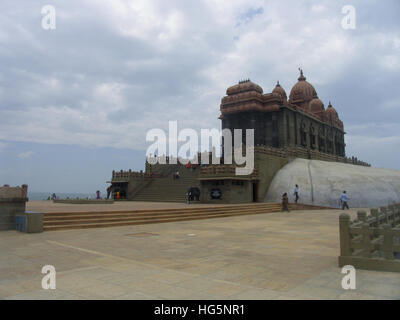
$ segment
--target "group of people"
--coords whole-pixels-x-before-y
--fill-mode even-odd
[[[48,197],[48,200],[57,200],[58,198],[56,194],[54,192],[52,195]],[[98,189],[96,192],[96,198],[97,200],[101,199],[101,193]],[[109,197],[109,188],[111,193],[111,185],[108,189],[107,187],[107,200]],[[90,196],[86,198],[88,199],[92,198],[90,197]],[[66,197],[66,199],[70,199],[70,197]],[[79,199],[79,197],[76,198]]]
[[[349,199],[349,198],[345,189],[341,194],[340,201],[340,206],[343,211],[345,208],[349,209],[348,203]],[[289,199],[287,193],[284,193],[282,196],[282,211],[286,211],[289,212]],[[295,198],[295,203],[297,204],[300,197],[299,194],[299,187],[296,183],[293,193],[293,194]]]
[[[107,193],[107,201],[110,197],[112,193],[114,194],[113,195],[113,198],[117,200],[121,199],[121,193],[118,189],[113,193],[113,191],[112,185],[111,185],[106,189]]]
[[[191,172],[195,170],[198,165],[196,164],[197,165],[190,163],[192,162],[188,162],[186,165],[186,169],[191,171]],[[176,180],[180,178],[180,174],[179,171],[175,171],[177,172],[174,172],[172,176],[174,181],[175,180]]]
[[[284,193],[282,196],[282,211],[286,211],[289,212],[289,199],[287,193]],[[295,197],[295,202],[297,205],[299,198],[299,187],[296,183],[293,193],[293,194]]]

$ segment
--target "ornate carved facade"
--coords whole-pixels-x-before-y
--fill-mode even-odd
[[[261,145],[278,148],[301,147],[343,157],[345,156],[345,150],[343,122],[339,119],[338,114],[330,102],[326,110],[323,103],[318,97],[316,90],[305,78],[301,69],[300,76],[291,91],[288,99],[285,91],[278,82],[272,92],[264,94],[262,88],[249,80],[243,81],[227,89],[227,94],[222,100],[220,108],[221,112],[222,128],[235,129],[255,129],[255,145]]]

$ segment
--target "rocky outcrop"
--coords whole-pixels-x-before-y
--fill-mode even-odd
[[[385,206],[395,203],[400,203],[400,171],[388,169],[383,169],[332,162],[321,161],[317,160],[295,159],[286,165],[276,173],[267,192],[265,199],[266,202],[275,202],[280,201],[283,193],[288,192],[290,202],[294,201],[293,191],[295,184],[298,184],[300,189],[300,198],[299,203],[309,204],[333,207],[339,207],[339,201],[342,191],[346,190],[349,197],[349,207],[374,207]]]

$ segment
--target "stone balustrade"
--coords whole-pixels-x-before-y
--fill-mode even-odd
[[[233,165],[208,165],[200,168],[201,172],[200,171],[201,177],[201,178],[210,177],[233,177],[231,178],[237,177],[236,172],[236,170],[237,166]],[[258,176],[258,171],[255,167],[252,173],[252,174],[248,176],[244,176],[244,177],[248,177],[257,178]]]
[[[120,170],[122,171],[113,171],[112,174],[112,180],[113,182],[124,181],[128,182],[131,178],[147,179],[159,177],[162,175],[155,173],[149,173],[141,171],[140,172],[129,170],[130,171],[126,171]]]
[[[257,145],[254,150],[255,153],[262,153],[276,156],[285,158],[289,157],[296,158],[302,158],[316,160],[345,163],[350,164],[365,166],[372,166],[365,162],[359,160],[355,157],[342,157],[335,155],[327,153],[321,152],[317,150],[308,149],[300,147],[276,148],[258,145]]]
[[[356,268],[374,270],[385,271],[400,272],[400,204],[386,206],[379,209],[371,209],[369,216],[366,211],[358,211],[356,220],[352,221],[349,215],[345,213],[341,215],[339,219],[340,231],[340,247],[339,266],[350,265]]]

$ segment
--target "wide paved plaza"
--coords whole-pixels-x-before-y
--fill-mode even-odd
[[[293,211],[289,213],[274,213],[193,221],[142,225],[97,229],[59,231],[36,234],[26,234],[10,231],[0,232],[0,299],[400,299],[400,273],[357,270],[356,290],[345,290],[340,286],[343,275],[337,264],[339,248],[338,218],[342,210],[317,210],[313,211]],[[41,288],[42,277],[41,270],[44,265],[53,265],[56,270],[56,290],[45,290]],[[351,210],[353,216],[357,210]]]

